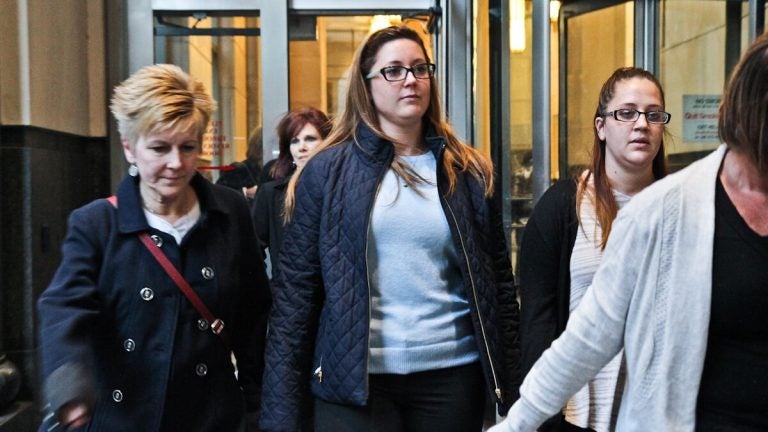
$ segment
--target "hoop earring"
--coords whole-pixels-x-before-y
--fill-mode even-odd
[[[136,164],[135,163],[131,163],[128,169],[128,173],[131,177],[135,177],[139,174],[139,170]]]

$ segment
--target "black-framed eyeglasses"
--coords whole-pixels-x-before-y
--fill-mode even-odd
[[[645,115],[647,122],[655,124],[667,124],[671,119],[671,114],[663,111],[654,111],[642,112],[635,109],[621,109],[603,113],[604,116],[611,116],[618,121],[627,122],[633,122],[639,119],[640,114]]]
[[[427,79],[434,76],[436,66],[431,63],[422,63],[411,67],[399,66],[391,66],[385,67],[379,70],[371,71],[365,78],[368,80],[374,78],[380,74],[386,81],[402,81],[406,79],[408,72],[412,73],[415,78],[420,79]]]

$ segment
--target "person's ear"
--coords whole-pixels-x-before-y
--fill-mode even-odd
[[[121,145],[123,149],[125,157],[127,162],[131,164],[135,162],[135,158],[134,153],[132,147],[128,141],[127,139],[123,138],[121,140]]]
[[[599,140],[601,141],[605,141],[605,120],[607,120],[603,117],[596,117],[594,121],[595,126]]]

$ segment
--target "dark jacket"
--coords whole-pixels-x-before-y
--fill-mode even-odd
[[[275,264],[283,243],[283,211],[284,199],[287,186],[290,179],[290,175],[281,179],[270,181],[261,185],[258,190],[251,204],[251,212],[257,237],[259,240],[264,251],[269,250],[269,254],[271,261]],[[272,268],[272,278],[275,279],[279,271],[277,265],[273,265]]]
[[[117,209],[106,200],[97,200],[71,213],[60,267],[38,303],[40,343],[46,398],[54,411],[75,397],[95,398],[95,409],[87,430],[132,431],[236,431],[244,421],[245,410],[256,411],[259,405],[266,317],[270,303],[269,289],[248,209],[242,195],[224,187],[214,186],[197,174],[191,181],[200,202],[201,218],[178,246],[173,237],[149,227],[142,210],[137,179],[127,177],[117,188]],[[239,380],[235,376],[229,352],[141,242],[136,234],[147,231],[153,238],[215,316],[222,319],[237,361]]]
[[[366,249],[370,215],[377,189],[394,156],[393,146],[362,125],[357,130],[357,142],[348,142],[320,152],[307,163],[298,183],[293,221],[286,226],[285,241],[279,260],[281,271],[274,288],[275,302],[270,320],[261,425],[264,430],[296,430],[301,395],[307,393],[310,380],[313,395],[326,401],[359,406],[366,404],[368,396],[368,353],[370,289],[367,278]],[[517,397],[518,371],[517,329],[518,311],[511,269],[500,215],[484,195],[484,186],[468,174],[458,172],[454,194],[449,194],[446,176],[442,168],[444,138],[427,135],[426,141],[438,160],[438,190],[460,260],[461,269],[489,395],[503,413]]]
[[[520,316],[521,366],[523,377],[527,374],[541,355],[564,330],[569,316],[570,296],[570,261],[578,230],[575,200],[577,185],[573,177],[558,182],[546,191],[536,205],[526,225],[522,238],[519,253],[518,282],[519,280],[521,312]],[[562,415],[556,415],[539,429],[543,431],[558,430],[568,430],[576,427],[566,424]]]
[[[242,193],[242,188],[250,188],[261,184],[262,172],[262,168],[259,161],[247,159],[246,160],[230,164],[231,169],[221,171],[216,182],[217,185],[225,186],[236,190]]]

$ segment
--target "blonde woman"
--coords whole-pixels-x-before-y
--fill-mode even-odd
[[[270,303],[268,284],[245,198],[235,190],[211,184],[195,171],[203,137],[215,104],[200,82],[173,65],[154,65],[140,69],[115,89],[111,109],[118,123],[124,154],[131,167],[111,201],[100,199],[72,212],[62,250],[62,262],[47,290],[42,294],[38,304],[44,390],[48,411],[45,430],[80,428],[99,431],[243,431],[246,425],[246,413],[258,411],[266,319]],[[217,320],[205,319],[155,258],[152,250],[166,257]],[[231,359],[232,352],[237,361],[237,378]],[[213,332],[221,321],[225,324],[221,333]]]

